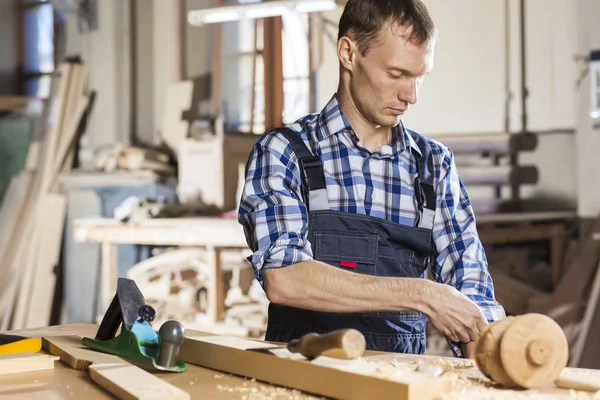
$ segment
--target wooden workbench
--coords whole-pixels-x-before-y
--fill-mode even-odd
[[[221,253],[223,249],[248,249],[242,226],[234,219],[229,219],[213,217],[200,217],[198,218],[160,218],[128,223],[123,223],[115,219],[105,218],[91,218],[77,219],[73,220],[74,240],[81,243],[101,243],[101,249],[102,309],[107,309],[114,295],[118,276],[117,253],[117,245],[122,244],[156,245],[161,246],[168,245],[177,246],[202,247],[206,249],[209,263],[213,266],[212,282],[209,293],[210,299],[207,313],[211,323],[221,322],[223,315],[224,297],[221,261]]]
[[[512,399],[518,396],[519,399],[600,399],[589,392],[577,392],[550,387],[534,390],[520,391],[485,388],[489,383],[475,367],[461,369],[466,360],[434,357],[372,352],[364,357],[370,361],[400,367],[408,366],[421,362],[444,363],[456,363],[457,369],[452,373],[456,375],[453,393],[441,395],[439,399]],[[18,375],[0,376],[0,398],[8,400],[24,398],[50,400],[82,398],[88,400],[110,399],[114,398],[90,380],[88,373],[72,369],[62,362],[56,362],[53,370],[26,373]],[[186,373],[159,373],[157,376],[189,393],[192,399],[312,399],[318,398],[298,391],[274,386],[189,364]],[[98,326],[90,324],[74,324],[69,325],[10,332],[33,337],[67,335],[94,336]],[[600,375],[600,370],[587,370],[588,373]],[[473,383],[480,383],[477,387],[470,386]]]

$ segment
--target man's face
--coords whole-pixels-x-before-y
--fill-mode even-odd
[[[376,125],[387,127],[395,126],[409,107],[417,102],[419,88],[425,76],[433,68],[434,46],[419,46],[407,41],[411,28],[401,27],[395,24],[387,24],[382,28],[379,39],[371,48],[364,57],[359,51],[355,52],[356,57],[350,80],[350,91],[358,110],[366,120]]]

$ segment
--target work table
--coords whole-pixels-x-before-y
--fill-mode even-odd
[[[430,356],[423,356],[388,353],[369,352],[363,358],[386,367],[407,368],[422,363],[436,363],[455,367],[444,375],[454,376],[453,392],[440,395],[439,399],[512,399],[516,397],[526,399],[600,399],[600,393],[593,398],[593,393],[560,389],[552,386],[540,389],[522,391],[491,389],[485,387],[490,385],[471,360],[463,360]],[[115,398],[91,381],[87,372],[72,369],[62,361],[57,361],[53,370],[15,374],[0,376],[0,399],[39,399],[50,400],[82,398],[88,400]],[[188,363],[188,370],[183,373],[156,373],[160,378],[189,393],[192,399],[315,399],[320,397],[306,395],[296,390],[282,388],[194,365]],[[98,327],[92,324],[74,324],[10,332],[9,333],[32,337],[70,335],[94,337]],[[600,370],[579,370],[586,373],[595,374],[600,381]]]

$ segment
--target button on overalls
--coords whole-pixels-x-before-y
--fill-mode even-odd
[[[313,156],[298,134],[286,127],[279,130],[289,140],[299,160],[304,200],[309,210],[308,238],[313,250],[313,258],[337,268],[345,269],[355,273],[386,277],[424,278],[433,246],[432,229],[435,210],[432,161],[430,146],[425,139],[408,131],[419,146],[420,154],[411,148],[418,161],[418,173],[415,179],[415,193],[417,197],[418,215],[416,226],[403,225],[367,215],[348,213],[329,210],[323,167],[319,156]],[[270,303],[268,313],[268,325],[265,339],[271,341],[288,342],[310,332],[325,333],[338,329],[353,328],[362,332],[366,339],[367,349],[391,352],[425,354],[426,346],[425,330],[427,317],[419,312],[388,312],[332,313],[306,310]]]

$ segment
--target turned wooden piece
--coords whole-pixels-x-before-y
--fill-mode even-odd
[[[548,316],[533,313],[517,316],[511,316],[491,324],[481,333],[476,345],[475,360],[482,373],[493,381],[507,388],[535,388],[542,387],[555,382],[565,367],[568,361],[568,344],[565,334],[557,323]]]
[[[310,333],[303,336],[301,338],[290,341],[287,347],[289,351],[300,354],[309,359],[313,359],[319,356],[327,356],[342,359],[355,359],[363,355],[366,348],[366,341],[363,335],[360,331],[353,329],[343,329],[324,334]]]

